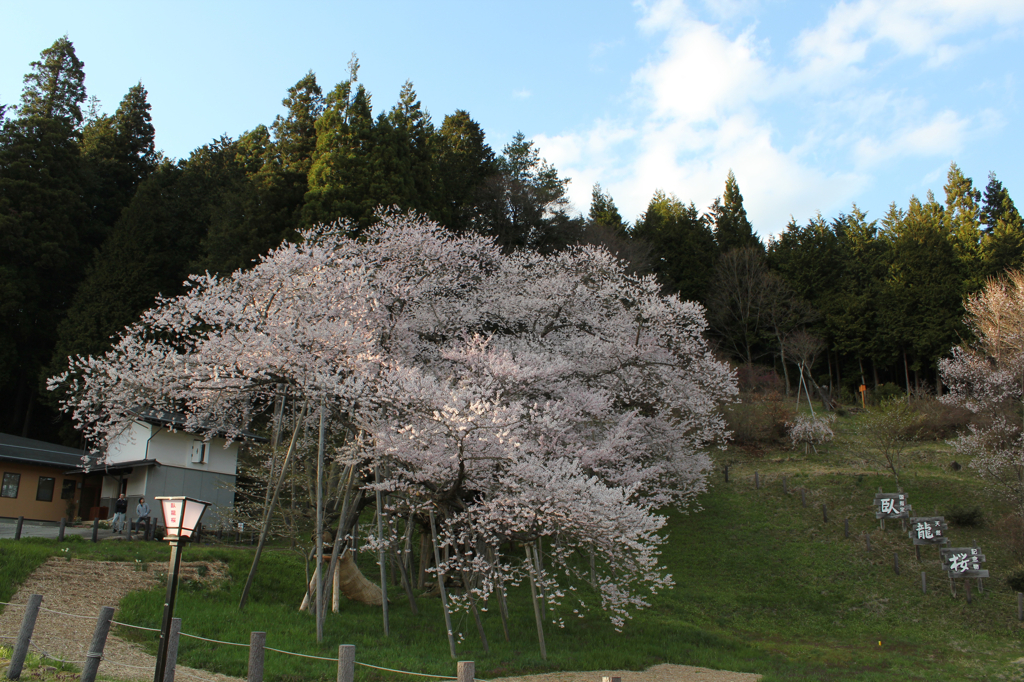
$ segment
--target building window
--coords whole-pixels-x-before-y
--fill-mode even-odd
[[[194,440],[192,444],[191,455],[191,459],[192,463],[206,463],[208,460],[208,443],[201,440]]]
[[[49,502],[53,500],[53,496],[55,484],[55,479],[52,477],[44,477],[40,476],[38,486],[36,500]]]
[[[18,495],[21,474],[17,473],[4,473],[2,483],[2,487],[0,487],[0,497],[16,498]]]
[[[76,481],[72,479],[63,479],[61,493],[61,499],[64,500],[73,499],[76,486]]]

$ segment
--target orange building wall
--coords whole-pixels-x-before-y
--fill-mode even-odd
[[[0,517],[16,518],[20,516],[33,520],[59,521],[63,517],[67,516],[67,500],[61,499],[63,480],[75,480],[75,489],[73,499],[77,502],[80,492],[78,485],[82,475],[64,475],[65,468],[55,468],[10,462],[0,461],[0,483],[4,473],[20,473],[21,477],[17,498],[0,497]],[[53,500],[49,502],[36,500],[39,477],[50,477],[55,479],[54,483]]]

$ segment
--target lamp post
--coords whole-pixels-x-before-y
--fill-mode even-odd
[[[157,658],[154,682],[163,682],[167,658],[168,638],[172,622],[179,574],[181,545],[190,539],[209,503],[183,496],[154,497],[160,502],[166,531],[165,536],[171,548],[170,567]]]

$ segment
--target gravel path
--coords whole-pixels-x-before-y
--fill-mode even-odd
[[[52,557],[33,573],[12,598],[12,604],[25,604],[30,594],[43,594],[43,601],[32,639],[33,651],[82,665],[101,606],[115,606],[131,591],[148,589],[157,583],[156,573],[140,570],[137,564],[122,562],[100,562]],[[682,665],[661,664],[644,671],[608,671],[562,672],[528,676],[502,678],[500,682],[601,682],[601,677],[619,677],[624,682],[758,682],[760,675],[716,670]],[[133,682],[151,680],[156,658],[111,633],[108,637],[99,671],[102,676]],[[220,563],[186,562],[182,564],[182,578],[215,582],[226,579],[226,567]],[[245,682],[240,679],[178,665],[175,676],[181,682]],[[19,606],[6,606],[0,617],[0,639],[17,636],[23,612]],[[207,567],[201,579],[196,568],[202,564]],[[49,611],[78,614],[83,617],[70,617]]]
[[[76,663],[80,668],[91,638],[101,606],[117,606],[122,598],[132,591],[148,589],[157,583],[155,572],[142,571],[135,563],[119,562],[100,562],[52,557],[34,572],[11,599],[11,604],[26,604],[30,594],[42,594],[43,600],[31,641],[33,651]],[[138,647],[112,634],[107,639],[99,672],[101,676],[131,681],[152,679],[156,659]],[[227,577],[223,564],[183,562],[181,576],[194,580],[215,581]],[[175,677],[183,682],[207,681],[220,682],[244,682],[240,679],[178,665]],[[21,624],[23,608],[8,605],[0,616],[0,638],[16,637]],[[197,571],[199,564],[208,567],[201,579]],[[69,617],[51,611],[79,615],[83,617]]]

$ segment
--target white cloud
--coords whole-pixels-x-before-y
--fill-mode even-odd
[[[517,99],[526,99],[532,97],[532,92],[527,89],[520,89],[513,92],[513,97]]]
[[[892,159],[941,157],[945,165],[976,133],[1005,124],[994,110],[965,116],[946,105],[939,110],[923,98],[890,86],[880,87],[879,73],[892,68],[893,60],[912,58],[925,69],[939,69],[973,45],[962,40],[968,28],[996,24],[1012,32],[1024,17],[1024,2],[937,0],[862,0],[834,5],[822,23],[801,33],[775,57],[770,45],[758,39],[754,24],[732,30],[701,20],[681,0],[666,0],[642,7],[638,29],[649,35],[664,35],[658,52],[633,73],[631,99],[639,105],[623,120],[601,119],[585,130],[535,138],[545,156],[572,180],[569,197],[585,212],[594,181],[611,193],[625,218],[633,220],[645,209],[655,189],[670,192],[704,210],[723,191],[727,171],[735,171],[751,221],[763,237],[782,230],[791,213],[804,220],[819,210],[828,213],[846,209]],[[713,15],[733,21],[750,3],[743,0],[706,0]],[[779,111],[804,115],[798,126]]]

